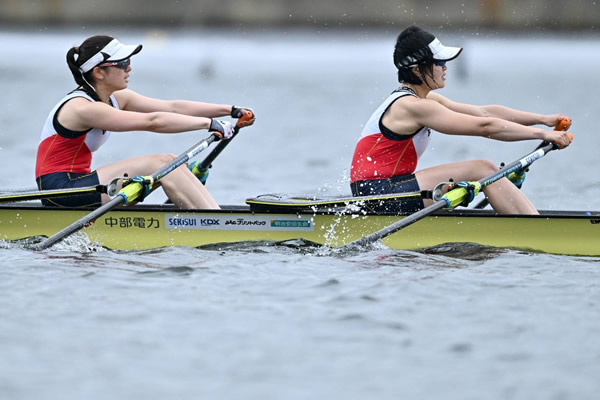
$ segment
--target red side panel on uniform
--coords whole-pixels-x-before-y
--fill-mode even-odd
[[[418,158],[412,139],[401,141],[397,141],[389,140],[380,133],[371,135],[361,138],[356,147],[352,161],[351,176],[351,181],[385,179],[398,175],[412,174],[416,169]]]
[[[43,175],[56,172],[64,172],[87,173],[91,172],[91,165],[92,155],[85,143],[86,135],[71,139],[60,136],[57,133],[43,140],[39,145],[37,154],[36,169],[36,178]]]

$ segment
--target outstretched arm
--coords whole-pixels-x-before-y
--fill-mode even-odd
[[[122,110],[145,113],[158,112],[158,111],[175,113],[185,115],[211,118],[231,115],[232,105],[216,104],[183,100],[163,100],[144,96],[129,89],[125,89],[114,93]]]
[[[58,117],[60,123],[67,128],[74,130],[85,130],[93,127],[105,130],[118,132],[127,131],[148,131],[160,133],[176,133],[210,128],[214,120],[210,118],[185,115],[161,111],[149,112],[145,113],[132,111],[118,110],[106,104],[99,102],[92,102],[82,98],[76,98],[65,104]]]
[[[182,100],[164,100],[143,96],[129,89],[125,89],[114,93],[122,110],[142,113],[165,112],[187,116],[211,118],[229,116],[239,119],[240,126],[247,126],[252,125],[255,121],[255,114],[251,109],[243,107],[236,107],[232,105],[206,103],[202,102]],[[246,116],[251,119],[240,120],[241,116]]]
[[[480,136],[503,141],[514,141],[539,139],[557,143],[562,147],[568,146],[571,140],[566,132],[549,130],[527,126],[499,118],[487,116],[477,116],[456,112],[433,100],[427,99],[414,99],[394,103],[390,110],[392,121],[403,121],[407,120],[414,121],[415,126],[427,126],[439,132],[454,135]],[[388,128],[394,129],[391,124],[385,123]]]
[[[436,93],[431,92],[427,98],[435,101],[447,108],[455,112],[480,117],[493,117],[517,123],[523,125],[529,126],[538,124],[542,124],[551,127],[556,126],[560,121],[566,117],[564,114],[551,114],[547,115],[517,110],[507,107],[499,105],[491,105],[479,106],[455,102],[447,98]]]

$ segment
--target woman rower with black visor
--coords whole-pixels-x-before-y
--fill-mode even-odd
[[[477,106],[455,102],[434,92],[445,87],[447,63],[460,55],[462,48],[445,46],[433,35],[415,26],[410,26],[398,36],[394,51],[394,60],[400,85],[379,107],[371,116],[364,127],[354,153],[351,169],[351,189],[354,196],[363,196],[398,193],[416,193],[433,189],[442,182],[476,181],[498,170],[492,162],[485,160],[463,161],[441,165],[416,171],[417,163],[430,142],[431,130],[450,135],[480,136],[502,141],[543,140],[556,143],[563,148],[572,142],[567,132],[543,129],[529,126],[539,124],[554,127],[566,117],[562,114],[544,115],[521,111],[497,105]],[[489,202],[498,213],[523,214],[538,214],[536,209],[523,193],[506,177],[482,189]],[[430,204],[432,200],[425,200],[413,195],[411,200],[400,202],[396,211],[413,212]]]
[[[162,100],[143,96],[127,88],[131,69],[131,57],[140,52],[143,45],[125,45],[110,36],[94,36],[87,39],[79,46],[71,48],[67,53],[66,60],[78,87],[60,100],[50,112],[43,127],[37,153],[36,178],[39,190],[64,189],[109,184],[115,177],[150,175],[175,158],[173,154],[146,155],[119,161],[91,170],[92,154],[106,142],[112,132],[145,131],[160,133],[177,133],[205,129],[219,132],[226,139],[231,137],[233,130],[231,123],[214,118],[228,116],[237,118],[252,116],[248,121],[240,121],[240,127],[254,124],[253,114],[249,108],[182,100]],[[214,209],[220,208],[202,183],[186,166],[182,166],[163,177],[158,183],[172,202],[179,208]],[[73,207],[80,206],[97,206],[109,200],[107,194],[93,194],[44,200],[44,205]]]

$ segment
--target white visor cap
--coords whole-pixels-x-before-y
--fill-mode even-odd
[[[463,49],[459,47],[453,47],[445,46],[441,43],[439,39],[435,38],[428,46],[432,52],[434,60],[445,61],[449,61],[455,59],[461,53]]]
[[[80,66],[79,68],[82,73],[86,73],[88,72],[98,65],[105,62],[112,62],[124,60],[140,52],[142,48],[142,45],[125,45],[121,43],[116,39],[114,39],[97,53]]]

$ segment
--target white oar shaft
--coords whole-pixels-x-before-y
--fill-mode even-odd
[[[482,187],[488,186],[490,184],[495,182],[500,179],[508,176],[513,172],[519,171],[527,167],[537,160],[544,156],[548,152],[553,149],[553,143],[548,145],[540,148],[529,154],[521,159],[514,162],[506,166],[496,173],[489,176],[478,181]]]
[[[41,242],[32,246],[33,250],[42,250],[47,248],[62,240],[66,237],[82,229],[103,215],[122,204],[125,204],[134,200],[142,190],[130,191],[129,195],[125,195],[126,186],[116,196],[107,203],[88,214],[84,217],[68,226],[59,232],[45,239]],[[163,177],[180,166],[205,149],[216,139],[217,134],[211,134],[208,138],[198,143],[151,175],[153,182],[157,182]],[[132,183],[129,185],[137,185],[141,187],[140,183]]]

